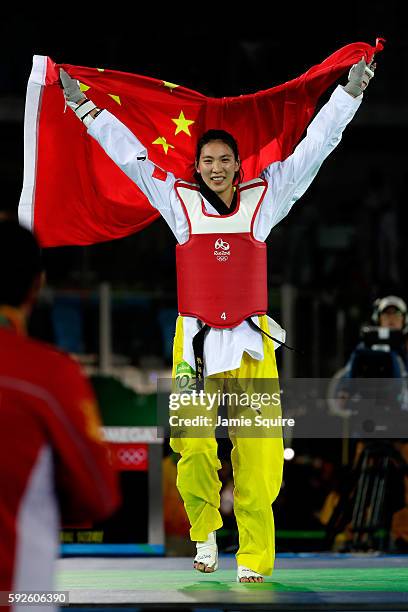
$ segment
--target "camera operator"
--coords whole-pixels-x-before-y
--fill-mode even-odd
[[[361,341],[353,351],[342,375],[346,378],[370,377],[372,376],[401,378],[407,376],[408,365],[407,356],[407,346],[406,342],[407,332],[406,328],[407,304],[399,297],[391,295],[375,300],[372,316],[373,326],[363,326],[361,330]],[[382,359],[378,351],[389,354],[390,359]],[[381,360],[384,364],[388,361],[387,367],[380,364]]]
[[[408,411],[408,397],[405,390],[405,378],[408,382],[407,321],[407,305],[402,298],[391,295],[375,300],[371,319],[374,326],[363,325],[360,332],[360,341],[352,352],[345,366],[333,378],[329,394],[330,411],[339,416],[345,416],[349,414],[347,406],[353,386],[349,379],[376,378],[391,378],[404,379],[398,399],[400,408]]]
[[[352,550],[362,546],[373,547],[375,528],[381,524],[393,536],[394,546],[398,536],[408,534],[408,524],[404,530],[399,523],[408,516],[406,512],[398,517],[398,534],[395,532],[393,518],[408,498],[407,481],[403,474],[407,473],[408,443],[404,436],[401,415],[408,410],[408,372],[406,331],[407,306],[403,299],[397,296],[389,295],[375,301],[372,316],[372,326],[365,325],[361,329],[361,340],[352,353],[345,367],[335,375],[330,386],[329,399],[330,412],[347,420],[348,437],[356,439],[353,453],[352,468],[343,493],[338,492],[339,507],[333,513],[329,526],[333,533],[338,532],[334,525],[344,528],[342,538]],[[379,428],[384,434],[380,440],[377,434],[376,418],[370,407],[374,399],[373,408],[379,405],[386,418]],[[357,433],[363,430],[374,432],[372,440]],[[401,428],[401,438],[395,438],[395,423]],[[369,407],[369,414],[363,423],[364,403]],[[371,431],[360,427],[370,421],[374,427]],[[382,540],[378,547],[388,546]],[[344,437],[343,442],[348,449],[348,442]],[[391,439],[387,439],[387,432]],[[372,518],[374,512],[376,519]]]

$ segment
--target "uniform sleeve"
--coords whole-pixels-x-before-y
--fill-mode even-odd
[[[89,126],[88,132],[100,145],[117,166],[135,183],[148,199],[151,205],[160,212],[179,242],[185,242],[188,238],[188,223],[174,188],[176,179],[173,174],[158,167],[148,159],[148,154],[146,149],[138,139],[126,126],[107,110],[103,110]]]
[[[257,217],[255,224],[255,237],[259,240],[265,240],[272,228],[280,222],[289,212],[296,201],[304,194],[316,175],[323,162],[341,141],[343,131],[353,117],[361,103],[362,97],[354,98],[338,86],[309,126],[305,137],[296,148],[292,155],[282,162],[274,162],[264,170],[261,176],[268,182],[268,190]]]
[[[52,416],[49,420],[55,459],[55,480],[63,522],[91,521],[103,519],[110,515],[117,507],[120,501],[118,477],[111,464],[107,445],[102,440],[101,423],[94,393],[88,381],[82,374],[79,367],[73,360],[65,358],[53,374],[54,401],[51,406]]]

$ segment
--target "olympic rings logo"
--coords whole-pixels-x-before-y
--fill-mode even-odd
[[[221,262],[224,262],[228,260],[228,256],[217,256],[217,260]]]
[[[129,465],[138,465],[144,461],[145,461],[147,457],[147,453],[146,449],[120,449],[117,454],[118,458],[122,464]]]

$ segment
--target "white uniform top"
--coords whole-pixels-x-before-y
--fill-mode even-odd
[[[268,188],[255,220],[254,235],[257,240],[265,241],[272,228],[286,216],[294,204],[305,192],[325,159],[341,140],[342,132],[353,117],[363,97],[354,98],[338,86],[309,126],[305,137],[286,160],[272,163],[260,175],[268,184]],[[169,172],[165,181],[153,178],[154,164],[149,160],[146,148],[129,129],[110,113],[105,110],[91,123],[88,132],[102,147],[109,156],[144,193],[153,207],[161,213],[180,244],[187,242],[189,235],[188,222],[173,185],[177,179]],[[239,367],[245,350],[253,359],[263,360],[262,334],[252,329],[246,321],[231,329],[210,329],[205,339],[204,348],[205,375],[210,375]],[[183,317],[184,337],[183,358],[194,368],[194,357],[191,339],[199,329],[199,322],[193,317]],[[270,334],[284,340],[284,331],[270,319]],[[206,209],[210,214],[218,214],[216,210],[203,198]]]

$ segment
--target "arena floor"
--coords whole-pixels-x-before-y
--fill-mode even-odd
[[[58,561],[58,589],[70,591],[70,608],[113,609],[127,607],[135,611],[153,609],[164,611],[169,610],[192,610],[202,612],[206,610],[256,610],[295,611],[346,610],[350,612],[359,610],[388,611],[396,612],[408,609],[408,556],[317,554],[278,555],[273,576],[261,584],[236,584],[235,560],[233,556],[220,556],[220,569],[214,574],[199,574],[191,569],[192,560],[188,558],[65,558]]]

